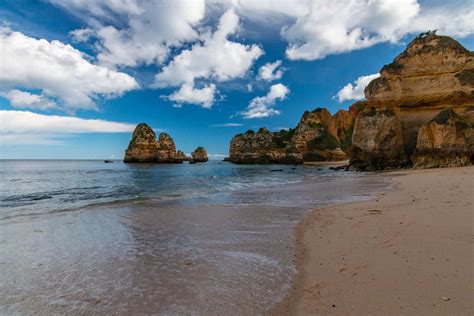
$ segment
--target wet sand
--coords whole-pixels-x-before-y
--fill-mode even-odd
[[[461,315],[474,315],[473,266],[474,167],[463,168],[402,171],[379,174],[391,178],[397,188],[390,192],[381,193],[378,198],[370,201],[343,204],[315,210],[307,214],[296,228],[296,259],[299,273],[288,296],[278,308],[271,312],[275,315]]]

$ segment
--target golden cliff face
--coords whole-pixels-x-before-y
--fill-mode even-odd
[[[451,105],[462,105],[472,102],[474,90],[473,80],[474,72],[474,53],[469,51],[456,41],[450,37],[431,34],[426,36],[417,38],[409,44],[405,51],[395,58],[392,63],[384,66],[380,73],[380,77],[372,81],[365,90],[365,95],[370,106],[394,106],[403,108],[430,107],[437,107],[441,109],[447,102]]]
[[[413,164],[415,168],[452,167],[470,165],[474,154],[474,121],[472,116],[468,113],[459,115],[451,108],[447,108],[441,112],[429,122],[423,125],[420,129],[417,140],[417,146],[412,158]],[[471,113],[474,113],[474,107]]]
[[[168,163],[182,163],[184,159],[183,160],[184,153],[177,153],[175,144],[173,140],[167,133],[160,133],[158,140],[156,139],[156,135],[152,128],[150,128],[146,123],[140,123],[135,129],[128,147],[125,152],[124,162],[130,163],[137,162]]]
[[[357,117],[354,131],[351,164],[358,169],[391,169],[409,165],[413,162],[409,159],[418,147],[417,143],[423,142],[424,138],[418,136],[423,126],[422,133],[426,133],[425,125],[432,121],[443,109],[450,108],[456,113],[465,113],[469,107],[474,106],[474,53],[469,51],[452,38],[429,33],[418,37],[409,44],[406,50],[396,57],[392,63],[383,67],[380,73],[380,77],[372,81],[365,89],[367,101],[362,103],[364,108],[361,114]],[[396,114],[390,121],[383,113],[388,110]],[[387,124],[391,124],[390,133],[386,133],[387,129]],[[397,146],[385,146],[388,142]]]
[[[334,117],[330,114],[328,110],[323,108],[319,108],[311,112],[305,112],[295,130],[294,136],[292,138],[292,142],[297,149],[303,156],[303,160],[308,162],[317,161],[338,161],[348,159],[347,154],[341,150],[341,147],[338,136]]]
[[[251,131],[234,136],[230,144],[229,161],[236,163],[282,163],[291,164],[307,162],[328,161],[337,161],[346,160],[350,151],[355,113],[341,110],[334,117],[325,109],[319,108],[311,112],[306,110],[296,128],[277,132],[271,132],[265,128],[261,128],[257,132]]]

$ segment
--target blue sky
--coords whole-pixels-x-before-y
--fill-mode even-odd
[[[472,1],[455,1],[448,4],[438,1],[348,1],[339,7],[330,1],[287,0],[276,3],[248,1],[158,1],[136,0],[105,1],[79,0],[73,2],[56,0],[32,1],[5,0],[0,3],[2,66],[0,77],[0,158],[83,159],[122,157],[135,124],[145,122],[158,131],[167,131],[174,139],[178,148],[188,153],[198,146],[203,146],[212,154],[227,154],[230,139],[235,134],[263,126],[278,129],[296,126],[303,111],[325,106],[333,113],[360,99],[363,88],[378,71],[404,49],[405,45],[420,31],[438,28],[438,33],[451,35],[472,51],[474,47],[474,5]]]

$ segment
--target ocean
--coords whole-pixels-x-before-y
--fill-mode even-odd
[[[191,165],[127,164],[117,161],[107,165],[103,161],[43,160],[1,160],[0,166],[0,314],[41,314],[192,314],[201,315],[236,314],[262,314],[281,300],[290,286],[296,272],[293,255],[293,230],[303,214],[313,208],[338,203],[367,199],[390,186],[383,178],[364,173],[333,171],[326,167],[279,165],[235,165],[219,161]]]

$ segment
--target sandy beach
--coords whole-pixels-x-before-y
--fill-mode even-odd
[[[272,314],[293,315],[472,315],[474,311],[473,280],[473,252],[474,166],[450,169],[406,170],[379,174],[383,177],[389,177],[395,184],[393,191],[381,193],[375,200],[338,205],[314,210],[306,215],[296,229],[296,259],[299,273],[287,298]]]

